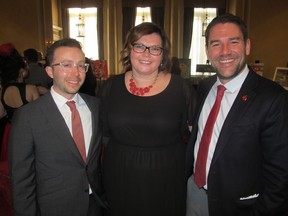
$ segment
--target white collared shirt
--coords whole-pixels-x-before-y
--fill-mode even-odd
[[[85,142],[85,144],[86,156],[87,156],[90,145],[91,138],[92,134],[92,129],[91,112],[84,100],[83,100],[79,94],[76,94],[73,99],[72,99],[68,101],[74,100],[80,116],[82,124]],[[54,90],[52,85],[50,92],[59,110],[62,115],[71,134],[72,135],[71,111],[67,104],[66,103],[68,100],[64,97],[59,94]]]
[[[239,75],[228,82],[224,85],[226,89],[223,96],[220,108],[213,130],[210,144],[208,154],[206,166],[206,181],[208,175],[211,163],[214,153],[218,139],[220,133],[224,122],[233,104],[235,99],[238,94],[241,87],[248,74],[249,70],[246,64],[243,71]],[[206,99],[199,117],[198,124],[198,128],[197,139],[195,144],[194,153],[194,170],[195,168],[196,160],[200,142],[206,122],[209,114],[215,101],[217,93],[217,86],[221,84],[217,76],[217,80],[210,90]],[[204,188],[207,189],[207,185],[205,185]]]

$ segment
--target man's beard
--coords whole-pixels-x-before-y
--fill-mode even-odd
[[[224,80],[230,80],[236,77],[241,73],[245,66],[246,64],[244,59],[243,63],[239,63],[236,68],[236,69],[233,74],[229,76],[225,76],[221,75],[221,74],[217,68],[218,67],[212,67],[215,69],[216,73],[219,78],[219,79]]]

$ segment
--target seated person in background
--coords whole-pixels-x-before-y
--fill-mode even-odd
[[[29,71],[27,78],[25,78],[25,83],[30,84],[36,85],[38,90],[39,94],[42,95],[46,93],[50,87],[52,83],[52,79],[48,76],[44,68],[39,63],[39,53],[34,49],[30,48],[28,49],[27,49],[23,52],[25,61],[27,62],[28,66],[28,73]]]

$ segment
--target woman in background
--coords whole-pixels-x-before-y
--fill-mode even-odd
[[[6,124],[4,133],[3,138],[1,156],[1,161],[7,160],[7,141],[10,128],[10,123],[13,116],[14,111],[27,103],[37,99],[39,96],[36,86],[24,83],[24,79],[28,73],[26,64],[23,59],[19,53],[12,44],[8,43],[0,45],[0,74],[2,90],[1,95],[1,101],[5,109],[7,114],[7,118],[8,122]]]
[[[184,175],[185,153],[185,143],[182,139],[183,135],[187,133],[188,127],[191,123],[188,115],[191,100],[189,88],[186,83],[180,76],[170,73],[170,64],[169,54],[170,43],[164,31],[154,23],[143,23],[129,30],[121,55],[121,60],[125,73],[110,78],[105,84],[103,91],[103,110],[104,132],[107,142],[103,159],[103,180],[111,210],[111,216],[180,216],[185,214],[185,195],[186,185]]]

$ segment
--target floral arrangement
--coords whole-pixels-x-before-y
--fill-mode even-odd
[[[108,74],[107,61],[105,60],[94,60],[93,62],[92,60],[93,70],[93,71],[95,75],[97,80],[106,80],[108,76]]]

